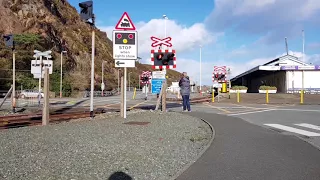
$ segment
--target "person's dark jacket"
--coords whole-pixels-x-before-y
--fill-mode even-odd
[[[180,92],[181,95],[190,95],[190,82],[189,77],[185,77],[181,78],[179,82]]]

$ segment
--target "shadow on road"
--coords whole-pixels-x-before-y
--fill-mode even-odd
[[[133,180],[133,178],[127,174],[123,172],[116,172],[112,174],[108,179],[109,180]]]
[[[87,100],[82,100],[78,102],[73,105],[68,106],[57,110],[53,112],[58,113],[62,113],[71,109],[72,109],[77,106],[81,104],[85,101]]]

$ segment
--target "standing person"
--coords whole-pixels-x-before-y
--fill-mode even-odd
[[[183,100],[183,111],[189,110],[187,111],[191,112],[189,97],[190,99],[190,82],[189,77],[188,77],[186,72],[184,72],[183,71],[182,76],[179,82],[180,92],[181,95]]]

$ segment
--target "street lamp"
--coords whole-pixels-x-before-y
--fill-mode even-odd
[[[67,53],[67,51],[62,51],[60,54],[61,58],[60,73],[60,98],[62,98],[62,67],[63,53]]]
[[[103,96],[103,92],[105,88],[104,79],[104,65],[105,61],[102,61],[102,67],[101,65],[102,69],[102,77],[101,82],[102,80],[101,85],[101,96]]]
[[[163,15],[163,19],[165,20],[164,23],[165,21],[165,27],[164,25],[165,29],[165,37],[164,38],[168,37],[167,36],[166,31],[167,27],[166,29],[166,21],[168,18],[166,15]]]
[[[202,84],[201,83],[202,75],[201,70],[202,72],[202,47],[200,44],[200,59],[199,57],[200,61],[200,85],[199,83],[200,87],[200,94],[201,92],[201,88]]]

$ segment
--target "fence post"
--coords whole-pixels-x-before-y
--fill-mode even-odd
[[[215,99],[214,94],[214,90],[212,90],[212,101],[213,103]]]
[[[300,92],[301,94],[300,99],[300,103],[303,104],[304,102],[304,92],[303,88]]]
[[[238,89],[237,91],[237,103],[241,102],[240,101],[240,93]]]

